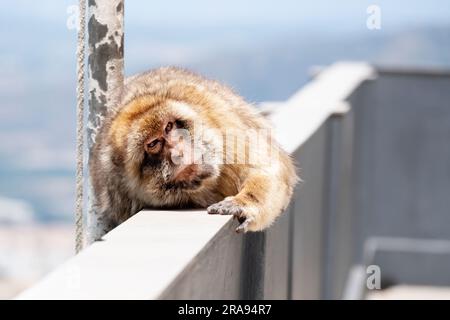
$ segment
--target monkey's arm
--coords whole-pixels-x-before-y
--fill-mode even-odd
[[[88,224],[89,229],[88,234],[88,244],[100,240],[105,234],[117,226],[142,208],[138,202],[130,199],[125,192],[120,177],[113,172],[118,170],[108,164],[103,165],[97,161],[102,158],[97,154],[95,154],[91,163],[94,170],[91,171],[92,184],[93,188],[93,194],[91,195],[92,207],[90,208]]]
[[[259,231],[269,227],[288,205],[291,197],[297,176],[293,167],[286,167],[282,166],[273,172],[268,172],[262,169],[251,169],[242,184],[237,194],[226,198],[220,202],[212,205],[206,210],[211,214],[218,214],[233,215],[238,218],[240,225],[236,228],[236,232]]]

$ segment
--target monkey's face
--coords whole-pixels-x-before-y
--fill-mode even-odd
[[[134,183],[130,187],[134,188],[138,187],[145,198],[151,194],[165,195],[195,192],[206,186],[213,184],[219,173],[219,165],[216,160],[215,154],[221,151],[221,145],[214,143],[219,140],[205,123],[200,115],[195,112],[190,106],[179,102],[168,100],[153,104],[150,108],[144,98],[140,101],[136,101],[125,107],[121,113],[115,121],[123,121],[122,125],[128,128],[127,132],[123,132],[126,136],[125,170]]]

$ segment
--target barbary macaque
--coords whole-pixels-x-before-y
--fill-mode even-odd
[[[270,126],[254,107],[247,103],[226,86],[179,68],[170,67],[149,71],[127,79],[118,107],[105,118],[97,136],[90,161],[90,171],[94,194],[94,208],[108,230],[119,224],[143,208],[206,208],[209,214],[234,215],[239,222],[236,232],[258,231],[267,228],[287,206],[298,178],[291,157],[273,140]]]

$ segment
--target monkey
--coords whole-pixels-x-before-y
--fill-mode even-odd
[[[273,138],[271,125],[253,106],[225,85],[178,67],[164,67],[138,74],[126,79],[117,107],[106,116],[98,131],[89,162],[94,201],[93,208],[106,227],[105,233],[144,208],[206,208],[208,214],[233,215],[239,222],[235,232],[260,231],[266,229],[287,207],[298,179],[294,162]]]

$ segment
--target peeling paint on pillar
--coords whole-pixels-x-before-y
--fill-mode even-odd
[[[124,75],[123,77],[124,60],[123,62],[124,38],[123,26],[124,18],[124,0],[88,0],[88,24],[89,46],[88,66],[89,84],[89,111],[87,129],[87,141],[89,149],[89,156],[91,156],[91,151],[94,144],[96,135],[101,124],[107,113],[114,111],[122,93]],[[93,238],[98,238],[108,230],[108,223],[98,216],[95,210],[95,200],[89,192],[88,225],[88,241],[91,243]]]
[[[120,96],[123,84],[123,42],[124,38],[123,29],[123,0],[88,0],[89,16],[88,24],[89,44],[89,56],[88,60],[89,86],[89,103],[88,144],[90,149],[95,141],[95,136],[100,125],[108,110],[112,110],[117,103]]]

